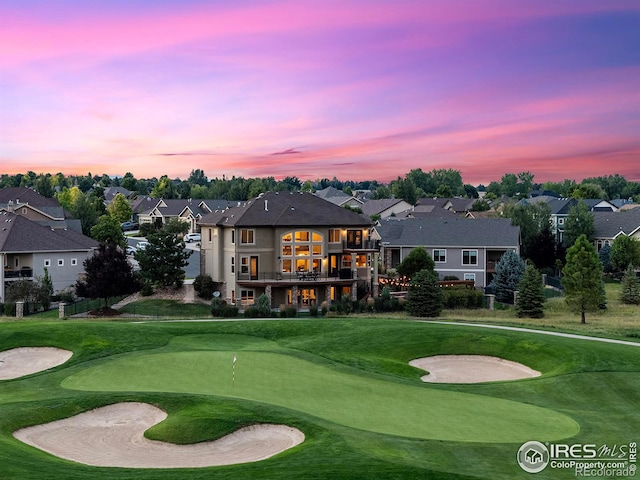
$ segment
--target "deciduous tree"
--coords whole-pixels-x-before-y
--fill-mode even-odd
[[[426,250],[422,247],[418,247],[413,249],[397,267],[397,271],[400,276],[411,278],[418,272],[424,269],[434,270],[435,266],[435,263]]]
[[[119,247],[113,244],[101,244],[93,256],[86,259],[84,265],[86,275],[76,283],[76,294],[82,297],[94,299],[99,298],[104,299],[104,309],[108,308],[108,299],[117,296],[133,293],[139,289],[132,267],[128,261],[125,252]]]

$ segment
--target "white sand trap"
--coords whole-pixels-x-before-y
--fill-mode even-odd
[[[472,383],[523,379],[540,376],[541,373],[519,363],[495,357],[476,355],[439,355],[430,357],[421,358],[410,361],[409,365],[431,372],[421,378],[423,382],[446,383]]]
[[[71,351],[50,347],[21,347],[0,352],[0,380],[12,379],[49,369],[62,364],[69,360],[73,354]]]
[[[132,402],[125,402],[99,408],[65,419],[41,425],[29,427],[14,432],[14,436],[23,442],[62,458],[93,466],[139,468],[181,468],[219,466],[259,461],[273,456],[303,442],[304,434],[299,430],[283,425],[261,424],[243,428],[217,440],[189,445],[179,445],[146,439],[143,434],[147,429],[165,419],[168,415],[158,408],[148,404]]]

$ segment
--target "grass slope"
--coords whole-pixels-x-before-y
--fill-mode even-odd
[[[486,438],[473,442],[409,433],[414,426],[380,418],[385,408],[402,406],[431,428],[456,431],[446,407],[460,411],[485,408],[483,401],[507,407],[509,416],[530,408],[550,418],[569,418],[581,428],[568,443],[621,443],[637,440],[640,422],[637,400],[640,396],[640,355],[637,347],[604,344],[532,334],[394,320],[361,318],[353,320],[263,321],[199,323],[155,323],[147,324],[63,322],[1,324],[0,351],[19,346],[54,346],[75,351],[71,360],[64,365],[26,378],[0,382],[0,461],[5,479],[88,479],[345,478],[452,479],[475,478],[508,479],[525,477],[514,460],[520,441],[497,442],[479,428],[476,433]],[[271,459],[253,464],[217,468],[151,471],[86,467],[49,456],[14,439],[11,434],[17,428],[70,416],[94,407],[125,400],[148,401],[168,411],[170,418],[147,433],[152,438],[179,443],[191,443],[216,438],[239,427],[256,422],[286,423],[301,429],[307,437],[302,445]],[[424,373],[407,365],[411,358],[446,353],[462,353],[494,355],[521,362],[544,373],[538,379],[477,385],[423,385],[418,378]],[[63,388],[61,384],[95,388],[87,372],[101,376],[99,385],[126,389],[103,392]],[[170,377],[176,391],[142,391],[143,382],[158,390],[158,379]],[[302,375],[309,377],[294,390],[278,395],[282,376],[290,383]],[[238,354],[236,389],[230,385],[231,352]],[[537,479],[575,478],[554,470],[536,474]],[[243,383],[248,374],[263,382],[260,394]],[[346,413],[331,412],[331,401],[321,398],[331,392],[337,397],[334,410],[349,409]],[[357,404],[361,405],[369,421],[359,424]],[[508,432],[508,421],[498,431]],[[393,428],[401,430],[399,434],[386,433]],[[121,374],[126,367],[131,379]],[[279,372],[268,376],[260,371]],[[474,415],[470,422],[482,422]]]

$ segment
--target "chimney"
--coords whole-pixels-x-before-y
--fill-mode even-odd
[[[7,209],[9,212],[13,212],[14,210],[14,204],[12,200],[9,200],[7,205]]]

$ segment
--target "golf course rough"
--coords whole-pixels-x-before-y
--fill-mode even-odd
[[[553,410],[515,401],[490,396],[444,390],[422,385],[412,385],[360,374],[356,368],[350,372],[295,357],[286,353],[243,350],[237,354],[237,362],[232,365],[233,351],[217,351],[198,350],[164,353],[132,354],[105,361],[77,372],[64,379],[61,385],[67,389],[106,392],[158,392],[213,395],[262,402],[306,413],[351,428],[409,438],[467,442],[502,443],[516,443],[535,438],[541,441],[553,441],[575,436],[579,431],[579,424],[569,417]]]

